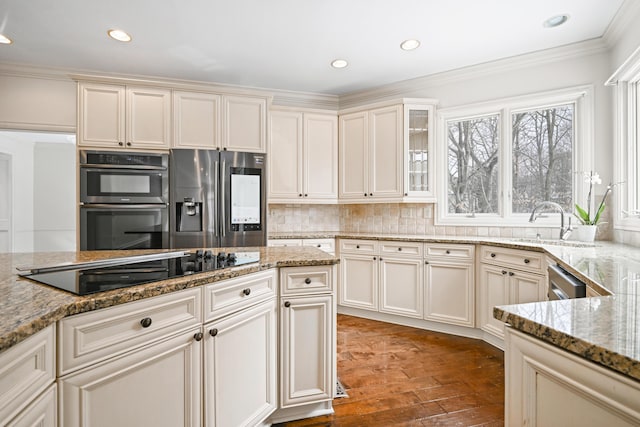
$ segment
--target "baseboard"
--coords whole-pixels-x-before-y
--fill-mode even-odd
[[[499,349],[504,351],[504,344],[503,340],[480,329],[447,324],[420,319],[406,317],[390,314],[348,307],[338,305],[337,310],[338,314],[342,314],[406,326],[470,338],[482,340]]]
[[[275,411],[267,421],[269,423],[274,424],[296,420],[315,417],[325,415],[329,415],[334,413],[331,401],[322,402],[288,408],[282,408]]]

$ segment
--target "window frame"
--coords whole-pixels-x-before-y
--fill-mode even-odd
[[[640,231],[640,214],[628,214],[624,212],[640,209],[640,173],[638,169],[640,165],[640,50],[639,47],[606,82],[606,86],[615,86],[615,95],[614,108],[615,114],[614,137],[614,182],[620,183],[612,193],[614,202],[614,228],[626,231]]]
[[[474,104],[442,109],[438,110],[435,151],[437,164],[436,169],[444,171],[438,174],[436,185],[438,198],[435,221],[436,225],[504,226],[519,227],[558,227],[559,223],[556,215],[550,215],[546,218],[539,218],[534,225],[528,222],[529,213],[512,213],[512,113],[544,109],[569,104],[574,104],[574,112],[572,160],[575,175],[573,181],[573,196],[576,201],[586,200],[588,188],[582,185],[581,172],[593,170],[594,154],[594,106],[593,95],[594,89],[592,85],[581,86],[500,99]],[[497,214],[457,214],[448,212],[448,122],[459,121],[498,114],[500,128],[499,155],[499,205]]]

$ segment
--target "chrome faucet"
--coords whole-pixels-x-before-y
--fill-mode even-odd
[[[560,234],[559,236],[561,240],[566,240],[570,234],[572,230],[571,223],[571,217],[568,218],[568,225],[565,229],[565,212],[562,207],[558,204],[554,202],[548,201],[543,201],[535,206],[533,210],[529,219],[529,222],[533,223],[541,214],[536,215],[537,209],[545,207],[551,207],[555,208],[559,211],[561,215]]]

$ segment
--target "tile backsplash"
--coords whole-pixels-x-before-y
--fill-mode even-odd
[[[309,231],[330,231],[420,235],[498,237],[512,238],[525,237],[532,237],[539,233],[542,238],[555,238],[556,228],[528,227],[434,226],[434,205],[413,203],[383,203],[377,204],[314,205],[274,204],[268,206],[268,232],[275,233]],[[598,229],[597,240],[612,240],[612,230],[608,224],[604,224]],[[609,223],[608,212],[605,210],[603,221]]]

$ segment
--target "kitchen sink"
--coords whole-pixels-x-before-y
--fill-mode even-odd
[[[582,247],[589,248],[596,247],[596,244],[592,242],[587,242],[567,240],[553,239],[545,239],[535,238],[513,238],[508,240],[514,242],[530,243],[544,245],[553,245],[573,247]]]

